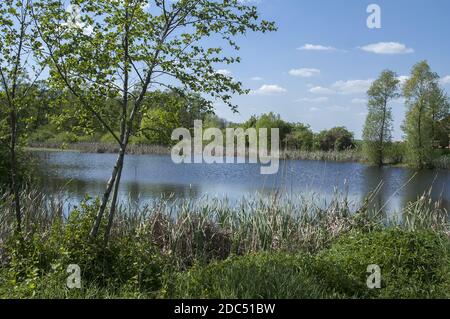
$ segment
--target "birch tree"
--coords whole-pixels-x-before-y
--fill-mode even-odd
[[[216,71],[218,66],[241,62],[235,51],[240,50],[235,40],[249,31],[262,32],[275,30],[274,23],[259,19],[257,8],[239,0],[99,0],[95,1],[81,0],[71,0],[72,8],[68,10],[65,2],[60,0],[37,1],[34,16],[44,52],[41,56],[43,62],[49,65],[53,82],[68,90],[77,98],[80,104],[79,115],[88,122],[96,121],[108,131],[120,147],[120,151],[101,200],[101,204],[91,232],[91,238],[97,236],[109,202],[109,212],[105,234],[105,242],[107,242],[113,222],[124,161],[130,137],[139,133],[140,127],[135,119],[141,115],[142,105],[147,93],[156,90],[181,88],[186,91],[208,96],[211,101],[219,100],[236,110],[231,100],[233,94],[244,94],[249,91],[242,89],[242,84],[231,77]],[[120,114],[121,120],[119,133],[113,130],[114,125],[103,114],[101,105],[106,98],[117,100],[115,108]]]
[[[17,153],[21,135],[28,119],[24,116],[30,97],[31,89],[43,70],[35,64],[33,52],[39,47],[34,35],[31,14],[31,0],[3,0],[0,5],[0,109],[2,127],[7,129],[0,134],[0,142],[7,148],[9,155],[9,170],[10,190],[12,197],[16,219],[16,229],[20,234],[22,226],[22,222],[20,198],[20,191]]]

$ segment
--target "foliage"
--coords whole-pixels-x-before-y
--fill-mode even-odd
[[[257,254],[251,254],[241,257],[233,257],[224,261],[212,263],[206,266],[195,266],[188,271],[180,274],[167,283],[164,291],[165,297],[182,299],[187,298],[236,299],[301,299],[318,298],[322,296],[321,289],[313,278],[308,273],[312,258],[307,254],[291,255],[280,253],[261,253]]]
[[[341,239],[329,249],[324,251],[318,255],[317,277],[322,279],[321,284],[328,287],[328,291],[351,298],[444,298],[450,296],[449,273],[450,269],[449,240],[444,236],[431,231],[410,231],[394,228],[365,234],[357,232],[348,235]],[[367,289],[366,281],[368,277],[367,266],[374,264],[380,266],[381,271],[382,289]]]
[[[161,282],[163,260],[161,256],[155,249],[144,229],[136,229],[126,236],[116,236],[107,248],[101,239],[87,239],[99,205],[98,201],[90,202],[88,197],[79,207],[73,210],[66,221],[60,215],[53,218],[50,225],[41,225],[27,231],[25,241],[15,236],[9,239],[6,245],[6,253],[9,257],[7,269],[3,269],[3,278],[7,283],[4,293],[29,297],[33,297],[48,288],[47,279],[54,283],[58,279],[58,290],[69,292],[63,278],[67,278],[66,267],[70,264],[79,264],[82,274],[82,282],[88,283],[100,289],[121,287],[131,291],[152,294],[160,288]]]
[[[403,89],[403,93],[406,99],[407,113],[403,128],[406,134],[406,140],[408,147],[408,160],[411,165],[418,168],[422,168],[431,165],[433,152],[434,131],[436,126],[436,121],[440,116],[437,114],[448,114],[448,104],[446,100],[442,95],[439,85],[439,77],[436,73],[432,72],[427,62],[423,61],[413,66],[410,78],[406,82]]]
[[[170,145],[176,142],[171,140],[171,136],[174,129],[182,127],[193,130],[195,120],[204,120],[207,114],[212,112],[211,103],[203,99],[198,95],[191,94],[189,95],[179,93],[175,92],[154,92],[147,95],[146,102],[149,106],[147,110],[143,113],[140,128],[141,135],[139,139],[141,143],[156,145]]]
[[[364,145],[364,153],[371,163],[381,166],[384,161],[386,144],[391,143],[392,133],[392,113],[391,108],[388,103],[399,96],[398,92],[398,86],[400,82],[394,72],[387,70],[382,72],[380,76],[371,86],[367,93],[369,97],[368,108],[368,113],[363,133]]]
[[[431,206],[426,198],[417,203],[411,203],[404,213],[410,219],[393,227],[383,226],[380,217],[371,213],[367,202],[351,215],[346,199],[337,199],[324,210],[302,198],[296,204],[290,199],[266,199],[244,201],[237,206],[218,201],[174,202],[157,201],[141,209],[126,206],[115,222],[109,243],[106,247],[103,238],[89,239],[90,226],[100,203],[88,198],[66,218],[63,213],[61,202],[40,196],[36,191],[24,194],[24,240],[17,240],[10,225],[13,219],[7,219],[9,206],[4,200],[0,201],[0,251],[0,297],[55,298],[105,298],[200,297],[204,298],[223,297],[265,298],[446,297],[449,292],[448,222],[435,216],[443,214]],[[376,263],[382,267],[383,289],[370,292],[365,285],[367,263]],[[67,277],[66,269],[69,264],[79,264],[82,271],[82,289],[69,289],[65,286]],[[106,222],[102,222],[100,231],[104,232]]]
[[[340,151],[353,148],[355,146],[353,138],[353,133],[349,132],[345,127],[336,127],[329,130],[322,131],[315,136],[314,140],[314,144],[315,148],[324,151]]]
[[[280,142],[284,140],[286,136],[291,130],[291,128],[289,124],[281,119],[280,115],[271,112],[263,114],[257,118],[255,125],[256,130],[259,132],[260,129],[267,129],[267,135],[270,142],[271,140],[271,129],[279,128],[279,136]]]
[[[314,139],[314,134],[308,125],[306,125],[299,123],[292,125],[291,132],[284,138],[284,143],[288,149],[293,149],[305,151],[311,151],[313,147]]]

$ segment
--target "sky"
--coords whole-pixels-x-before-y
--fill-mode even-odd
[[[250,89],[251,93],[245,96],[235,96],[233,102],[238,105],[239,114],[234,114],[225,104],[216,104],[216,114],[232,122],[243,122],[251,116],[272,111],[279,114],[286,121],[308,123],[315,132],[336,126],[345,126],[360,139],[367,111],[367,100],[366,91],[383,70],[390,69],[396,72],[402,81],[410,74],[412,66],[419,61],[427,60],[433,70],[441,76],[442,86],[450,93],[450,43],[449,39],[450,23],[448,16],[450,1],[446,0],[342,0],[245,0],[258,6],[262,18],[276,22],[279,31],[266,34],[250,33],[239,39],[241,64],[223,66],[220,71],[242,82],[245,88]],[[404,101],[399,99],[391,103],[394,121],[393,139],[400,140],[403,135],[401,128],[405,113]],[[367,7],[371,4],[377,4],[381,10],[381,28],[370,29],[367,25]]]

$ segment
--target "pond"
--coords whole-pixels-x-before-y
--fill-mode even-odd
[[[358,204],[381,183],[381,189],[374,198],[373,205],[388,212],[399,212],[407,202],[415,200],[425,192],[430,190],[433,199],[442,201],[443,207],[450,211],[450,170],[430,170],[416,171],[404,168],[392,167],[373,167],[358,163],[347,163],[295,160],[281,161],[278,175],[260,175],[260,165],[250,164],[174,164],[168,155],[127,155],[120,190],[120,200],[139,204],[149,200],[162,197],[183,198],[217,198],[235,201],[259,194],[264,196],[276,192],[290,196],[312,198],[326,205],[337,192],[348,197],[353,203]],[[52,193],[63,192],[73,205],[78,202],[87,194],[94,196],[101,195],[116,160],[116,154],[98,154],[71,152],[35,152],[40,164],[46,191]]]

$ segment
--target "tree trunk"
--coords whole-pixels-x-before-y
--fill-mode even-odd
[[[121,178],[124,162],[124,156],[123,156],[120,161],[116,180],[114,186],[113,197],[111,203],[109,214],[108,223],[105,232],[104,239],[104,243],[105,247],[106,247],[109,241],[110,235],[114,220],[114,218],[117,206],[117,201]],[[124,155],[125,154],[125,150],[121,151]]]
[[[385,135],[384,137],[386,122],[387,97],[384,101],[383,114],[382,125],[381,130],[380,143],[379,148],[380,146],[378,157],[379,155],[378,161],[378,165],[379,167],[383,166],[384,156],[384,141]]]
[[[418,138],[419,162],[419,167],[417,168],[422,169],[423,167],[423,162],[424,162],[423,158],[423,154],[422,143],[423,145],[422,138],[422,101],[420,101],[420,105],[418,115]]]
[[[113,195],[110,208],[108,220],[104,236],[104,243],[106,248],[108,243],[111,230],[117,205],[118,191],[119,190],[125,155],[129,139],[129,130],[127,130],[127,119],[128,101],[129,79],[129,28],[128,23],[129,15],[128,8],[126,5],[125,10],[125,19],[123,43],[124,53],[123,59],[124,69],[123,97],[122,104],[122,109],[121,128],[120,139],[121,147],[117,163],[116,164],[116,176],[113,183],[114,187]],[[101,219],[104,213],[107,204],[101,207],[102,211],[96,223],[100,224]],[[110,198],[110,191],[107,197]],[[97,231],[98,233],[98,226]]]
[[[111,194],[114,185],[117,178],[121,163],[123,163],[123,159],[125,154],[124,152],[120,152],[117,159],[111,176],[109,180],[105,191],[103,195],[101,204],[97,215],[92,229],[90,235],[93,239],[97,236],[103,216]]]
[[[10,168],[11,190],[11,194],[13,195],[14,207],[16,218],[17,225],[16,226],[16,230],[20,235],[22,228],[22,221],[20,200],[20,196],[19,187],[17,179],[17,158],[16,151],[17,117],[14,110],[10,112],[11,129],[10,152]]]

